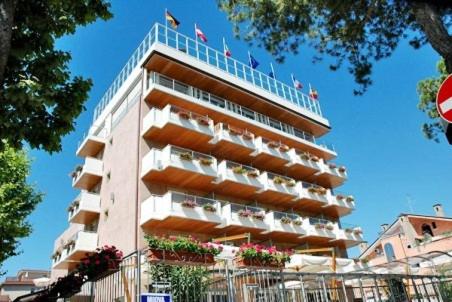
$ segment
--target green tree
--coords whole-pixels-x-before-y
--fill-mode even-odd
[[[73,77],[67,67],[71,57],[70,53],[55,49],[55,40],[67,34],[73,34],[78,26],[84,26],[95,21],[99,18],[106,20],[113,17],[109,10],[110,4],[103,0],[1,0],[0,6],[0,151],[6,139],[11,146],[20,148],[25,140],[31,147],[53,152],[61,150],[61,137],[67,134],[74,129],[74,120],[84,109],[83,104],[86,100],[92,84],[91,80],[77,76]]]
[[[36,206],[42,199],[42,194],[36,191],[35,188],[27,183],[27,178],[29,174],[30,162],[25,151],[21,150],[16,150],[4,142],[4,149],[0,153],[0,275],[4,274],[1,269],[4,261],[8,258],[19,254],[18,248],[19,244],[19,239],[28,236],[31,232],[31,227],[25,218],[33,211]]]
[[[428,42],[445,60],[446,70],[452,74],[452,37],[448,32],[452,24],[452,2],[436,0],[413,0],[387,1],[364,0],[360,1],[348,0],[259,0],[218,0],[219,8],[226,12],[229,20],[233,23],[236,34],[248,41],[256,41],[281,62],[287,52],[297,53],[300,47],[305,44],[317,50],[313,61],[321,60],[325,55],[334,59],[329,69],[336,70],[347,61],[347,67],[358,85],[355,94],[362,94],[372,82],[371,77],[373,63],[391,55],[401,40],[408,38],[411,45],[417,49]]]
[[[441,119],[437,110],[436,103],[436,96],[440,86],[442,82],[446,79],[447,75],[446,67],[444,61],[445,60],[440,60],[437,65],[437,69],[439,73],[439,75],[435,77],[428,78],[420,81],[417,86],[417,90],[419,95],[419,100],[418,107],[421,111],[425,112],[427,116],[431,121],[422,125],[423,132],[428,139],[432,139],[439,143],[438,134],[443,133],[443,129],[441,123]]]

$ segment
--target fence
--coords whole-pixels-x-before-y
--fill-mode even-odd
[[[80,292],[70,298],[62,299],[57,301],[86,302],[125,302],[140,301],[140,295],[144,293],[167,293],[171,295],[174,302],[200,301],[205,302],[248,302],[271,301],[294,302],[377,302],[383,301],[394,302],[452,302],[452,279],[442,278],[435,276],[347,273],[336,274],[330,273],[306,273],[259,269],[237,268],[232,265],[229,260],[220,260],[213,266],[173,266],[161,264],[149,263],[145,256],[145,252],[140,251],[127,256],[121,264],[121,269],[95,282],[89,282],[84,284]],[[39,292],[17,298],[15,302],[33,301]]]

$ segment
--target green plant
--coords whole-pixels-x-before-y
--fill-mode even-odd
[[[259,176],[259,172],[256,170],[250,170],[247,172],[247,176],[255,178],[258,176]]]
[[[182,207],[190,208],[194,208],[198,205],[195,200],[185,199],[187,200],[182,201],[181,203]]]
[[[192,154],[189,152],[184,152],[179,154],[180,159],[184,160],[191,161],[193,158]]]
[[[123,253],[121,251],[117,250],[115,246],[110,246],[106,245],[96,249],[96,252],[88,254],[85,258],[81,259],[81,260],[77,267],[77,271],[83,276],[85,276],[89,279],[93,278],[106,271],[112,269],[117,269],[123,257]]]
[[[265,213],[263,212],[256,212],[252,213],[252,215],[253,219],[262,220],[264,220],[265,216]]]
[[[209,166],[212,165],[213,161],[212,159],[208,158],[201,158],[200,157],[199,162],[203,165]]]
[[[214,213],[215,212],[217,211],[216,207],[214,205],[210,204],[204,204],[203,207],[204,210],[210,212]]]
[[[148,247],[152,249],[164,250],[176,252],[190,252],[202,254],[212,254],[215,256],[221,253],[222,249],[223,249],[221,245],[217,245],[210,243],[203,243],[190,236],[189,237],[177,236],[161,237],[153,235],[146,235],[145,238],[148,244]]]
[[[233,168],[232,171],[237,174],[243,174],[248,171],[244,168],[240,166],[237,166]]]
[[[287,181],[283,178],[279,176],[276,176],[272,179],[275,184],[282,184],[286,182]]]
[[[285,224],[289,224],[293,221],[292,220],[291,218],[287,216],[282,216],[284,217],[281,217],[280,222],[281,220],[281,223]]]
[[[301,226],[303,222],[301,221],[303,220],[297,219],[295,220],[293,220],[292,223],[297,226]]]

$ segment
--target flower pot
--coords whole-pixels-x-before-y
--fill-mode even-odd
[[[203,158],[199,159],[199,160],[202,165],[208,166],[212,165],[213,161],[209,158]]]
[[[354,201],[354,197],[352,196],[347,196],[346,199],[347,202],[353,202]]]
[[[245,268],[266,269],[270,269],[274,270],[275,269],[283,269],[285,265],[283,264],[285,263],[281,263],[274,261],[270,261],[272,262],[265,261],[265,262],[255,258],[245,258],[239,257],[234,259],[234,265],[238,268]]]
[[[217,210],[215,206],[208,204],[207,204],[203,206],[203,210],[207,211],[208,212],[215,213]]]
[[[147,253],[147,258],[149,262],[154,263],[162,262],[166,264],[173,265],[214,265],[215,263],[213,254],[201,254],[183,251],[177,251],[177,252],[155,249],[149,249]]]
[[[301,155],[300,153],[300,158],[303,160],[309,160],[310,159],[310,155],[307,153],[302,153]]]
[[[186,120],[190,119],[190,113],[186,111],[179,111],[178,114],[179,117],[183,119],[187,119]]]
[[[338,168],[338,171],[341,173],[345,173],[346,172],[346,168],[343,166],[342,166]]]
[[[283,217],[280,219],[281,223],[285,224],[289,224],[293,221],[288,217]]]
[[[252,218],[258,220],[263,221],[265,217],[265,214],[261,213],[254,213],[253,215],[252,213]]]
[[[279,147],[279,149],[281,152],[285,152],[289,151],[289,147],[287,145],[283,144],[282,143]]]
[[[235,173],[238,174],[243,174],[247,171],[245,169],[239,166],[235,167],[231,170]]]
[[[292,223],[297,226],[301,226],[302,225],[302,221],[300,220],[293,220]]]
[[[285,185],[288,187],[295,187],[296,184],[295,181],[291,180],[290,181],[286,181]]]
[[[276,148],[279,147],[280,143],[279,145],[279,142],[273,141],[271,141],[267,143],[268,147],[272,148]]]
[[[339,194],[339,195],[336,196],[336,199],[339,201],[343,200],[345,197],[345,196]]]
[[[309,193],[318,193],[318,189],[315,187],[309,187],[308,190]]]
[[[318,162],[320,160],[319,157],[315,156],[311,156],[310,159],[311,161]]]
[[[245,132],[242,134],[242,138],[246,140],[252,140],[254,136],[253,135],[253,134],[249,132]]]
[[[238,136],[243,134],[243,131],[240,129],[229,126],[228,130],[232,136],[233,135]]]
[[[247,172],[247,176],[254,178],[258,177],[259,176],[259,172],[256,170],[251,170]]]
[[[183,153],[179,154],[180,159],[188,161],[191,161],[193,158],[192,154],[187,152],[185,153]]]
[[[195,208],[197,205],[198,204],[194,201],[190,200],[184,200],[181,204],[182,207],[191,208]]]
[[[207,117],[201,116],[203,117],[199,117],[196,119],[198,123],[204,126],[209,126],[209,119]]]

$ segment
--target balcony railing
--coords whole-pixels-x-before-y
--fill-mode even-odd
[[[173,30],[163,25],[156,23],[151,29],[129,59],[126,64],[101,99],[94,112],[94,121],[99,116],[132,72],[140,63],[153,45],[159,43],[180,51],[189,56],[229,74],[239,79],[247,82],[274,95],[280,97],[301,108],[303,108],[317,115],[322,116],[319,102],[313,100],[308,96],[293,88],[257,70],[252,69],[246,64],[226,56],[221,52],[209,47],[206,45]]]
[[[194,98],[237,114],[259,123],[273,128],[302,139],[328,150],[334,152],[334,146],[331,144],[320,142],[311,134],[279,121],[270,117],[254,111],[235,103],[219,97],[205,91],[196,88],[162,75],[152,71],[148,77],[147,87],[152,83],[157,84],[182,93]]]

